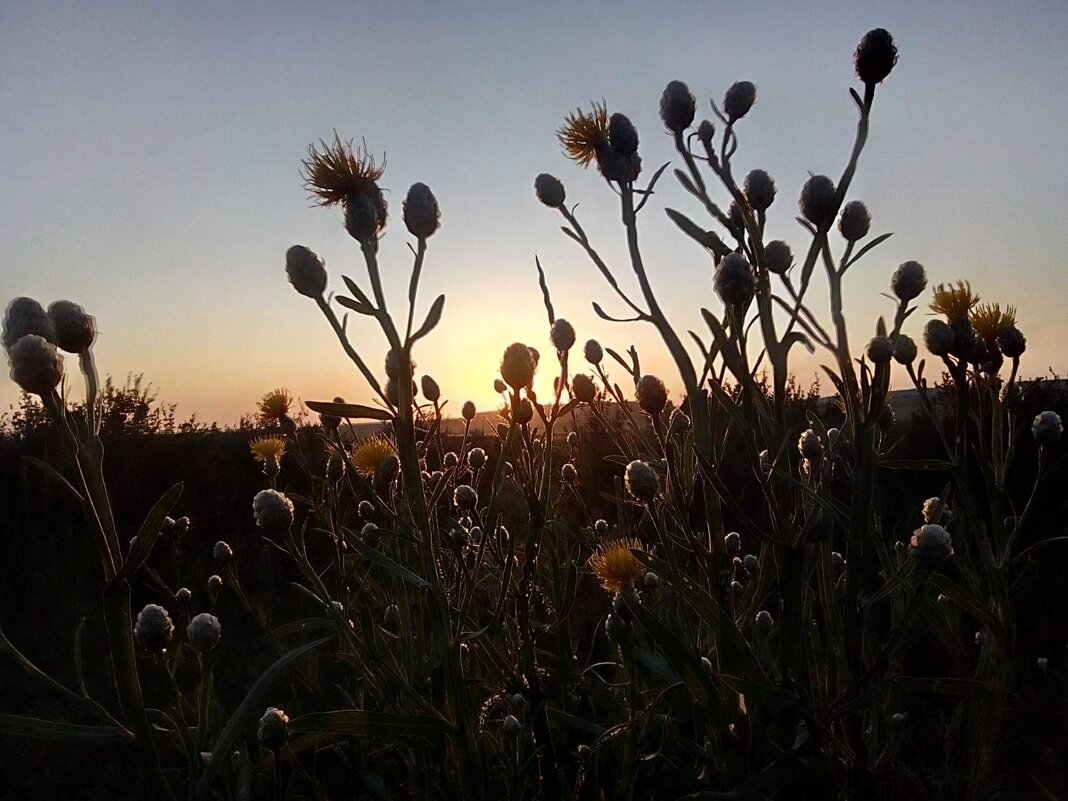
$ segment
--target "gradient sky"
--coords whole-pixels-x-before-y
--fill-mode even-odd
[[[455,413],[463,399],[494,407],[492,383],[502,348],[516,339],[550,352],[533,259],[538,254],[547,272],[557,313],[573,321],[581,342],[592,336],[620,350],[637,344],[646,370],[663,374],[678,400],[678,386],[652,328],[603,322],[592,313],[590,300],[621,312],[591,264],[558,229],[560,217],[535,201],[531,181],[542,170],[560,175],[586,229],[627,287],[631,285],[616,200],[593,169],[582,171],[563,157],[553,134],[568,111],[595,98],[632,117],[641,135],[646,173],[675,155],[656,113],[660,92],[671,78],[686,80],[698,97],[700,117],[735,79],[757,83],[758,103],[741,125],[735,173],[765,167],[779,184],[768,232],[803,251],[808,236],[794,221],[797,195],[809,171],[840,176],[855,129],[851,54],[864,31],[881,25],[895,34],[900,63],[877,93],[871,135],[850,195],[869,204],[875,233],[896,235],[850,271],[846,303],[857,352],[893,305],[882,296],[895,265],[909,258],[925,263],[932,283],[968,278],[982,298],[1015,304],[1029,344],[1024,374],[1068,373],[1065,276],[1068,272],[1068,4],[1061,2],[636,3],[632,2],[58,3],[6,1],[0,8],[0,302],[17,295],[79,301],[99,320],[98,365],[117,377],[141,371],[180,412],[231,423],[266,391],[283,384],[300,398],[368,400],[370,395],[312,303],[296,294],[284,279],[284,252],[291,243],[307,244],[326,259],[333,289],[343,288],[340,273],[365,279],[357,246],[343,230],[340,211],[312,208],[298,173],[308,145],[335,130],[389,156],[383,185],[395,216],[382,243],[382,261],[393,310],[401,309],[411,265],[399,207],[412,181],[429,183],[442,204],[442,230],[431,240],[421,292],[424,308],[439,291],[449,295],[442,325],[417,351],[418,372],[436,376]],[[667,222],[662,208],[673,205],[700,220],[699,209],[668,174],[640,219],[646,262],[664,307],[679,329],[702,331],[699,307],[722,308],[711,287],[711,261]],[[386,344],[366,320],[349,322],[357,346],[379,370]],[[803,384],[815,376],[817,360],[797,353],[793,367]],[[16,386],[0,378],[0,412],[17,398]],[[925,316],[918,314],[905,327],[918,340]],[[825,294],[812,293],[816,309],[826,316]]]

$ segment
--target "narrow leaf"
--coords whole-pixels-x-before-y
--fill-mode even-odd
[[[173,486],[160,498],[147,515],[123,564],[110,584],[114,585],[131,577],[147,559],[160,533],[164,520],[177,502],[182,492],[183,484],[179,482]]]
[[[88,744],[97,744],[121,737],[121,730],[113,726],[93,726],[54,721],[16,715],[0,714],[0,734],[44,740]]]
[[[443,312],[445,301],[445,294],[440,294],[434,301],[422,326],[413,334],[412,339],[413,342],[429,334],[439,323]]]
[[[26,462],[34,466],[44,474],[66,488],[71,494],[81,502],[84,503],[84,499],[82,495],[67,479],[48,463],[38,458],[28,455],[22,457]]]
[[[305,405],[310,409],[320,414],[324,414],[347,419],[368,419],[384,421],[392,419],[392,415],[385,409],[357,404],[316,401],[306,401]]]

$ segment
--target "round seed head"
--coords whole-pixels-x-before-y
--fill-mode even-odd
[[[551,208],[559,208],[563,206],[566,198],[565,188],[560,180],[554,176],[547,173],[542,173],[537,176],[534,183],[535,192],[539,201]]]
[[[882,82],[890,73],[897,62],[898,52],[892,36],[889,32],[881,28],[877,28],[866,33],[859,44],[854,54],[854,64],[857,76],[866,84],[876,84]]]
[[[638,460],[632,460],[625,469],[625,485],[627,490],[635,499],[645,503],[651,503],[654,499],[659,487],[657,478],[651,467],[645,462]]]
[[[889,362],[893,355],[894,351],[894,344],[886,335],[877,335],[870,340],[866,348],[866,352],[869,359],[876,364],[884,364]]]
[[[37,301],[27,297],[17,297],[8,304],[3,321],[2,334],[3,345],[9,352],[19,339],[30,334],[42,337],[53,344],[57,338],[53,319]]]
[[[154,653],[159,653],[167,647],[172,638],[174,627],[168,612],[161,606],[154,604],[148,604],[138,613],[134,628],[134,637],[138,644],[147,651]]]
[[[733,84],[726,92],[723,101],[723,110],[729,121],[733,122],[745,116],[755,103],[756,95],[756,86],[750,81],[740,81]]]
[[[775,183],[771,176],[765,171],[761,169],[754,169],[746,176],[744,184],[745,195],[753,209],[759,211],[765,210],[772,205],[777,191]]]
[[[256,494],[253,501],[253,512],[257,525],[264,530],[274,532],[281,532],[287,530],[294,520],[294,507],[292,502],[282,493],[272,489],[265,489]]]
[[[27,334],[18,339],[9,349],[10,374],[13,381],[26,392],[44,397],[51,393],[63,378],[63,359],[52,342],[39,335]]]
[[[323,260],[309,248],[301,245],[294,245],[286,251],[286,271],[288,279],[299,294],[314,299],[321,298],[327,286],[327,276]]]
[[[924,267],[916,261],[905,261],[895,271],[891,280],[891,287],[894,294],[898,299],[907,302],[919,296],[927,286],[927,277]]]
[[[576,338],[576,333],[574,327],[566,320],[561,318],[554,321],[550,329],[550,340],[558,352],[567,352],[575,344]]]
[[[836,210],[836,190],[833,181],[825,175],[816,175],[809,178],[803,187],[799,202],[799,207],[803,217],[815,226],[820,231],[828,231],[833,223]]]
[[[652,417],[658,417],[663,411],[667,402],[667,391],[663,381],[656,376],[648,374],[641,377],[636,386],[636,395],[640,408]]]
[[[284,711],[270,706],[260,719],[257,734],[260,747],[266,750],[277,752],[285,746],[289,736],[289,717]]]
[[[500,369],[501,376],[505,382],[515,390],[521,389],[531,385],[536,367],[535,361],[531,353],[531,349],[522,343],[513,343],[506,348],[501,362]]]
[[[840,214],[838,226],[840,234],[849,242],[855,242],[865,237],[869,233],[871,222],[871,216],[865,204],[858,200],[846,203]]]
[[[87,313],[82,306],[70,301],[60,300],[49,305],[48,314],[53,323],[55,331],[55,343],[59,348],[68,352],[80,354],[89,350],[96,336],[96,327],[95,318]]]
[[[716,269],[714,277],[714,288],[724,302],[729,305],[744,305],[753,297],[757,285],[756,278],[750,265],[743,255],[736,253],[731,253],[722,259]]]
[[[215,616],[208,613],[202,613],[195,616],[188,625],[186,632],[188,641],[193,648],[202,653],[209,651],[218,643],[221,633],[221,624]]]
[[[1056,412],[1050,411],[1043,411],[1034,418],[1032,429],[1033,436],[1040,446],[1049,446],[1056,442],[1063,432],[1062,420]]]
[[[765,245],[764,250],[765,263],[769,271],[778,274],[784,274],[792,266],[793,260],[791,249],[788,244],[781,240],[774,240]]]
[[[426,184],[418,182],[411,186],[403,203],[403,219],[408,230],[415,237],[424,239],[433,235],[440,226],[440,209],[435,196]]]
[[[924,331],[924,342],[928,350],[935,356],[947,356],[954,347],[954,334],[947,323],[939,319],[932,319],[927,322]]]
[[[893,357],[897,362],[903,365],[911,364],[916,358],[918,354],[917,346],[914,340],[910,337],[904,334],[899,334],[894,342]]]
[[[666,128],[676,134],[680,134],[690,127],[695,117],[696,111],[696,99],[685,82],[674,80],[668,83],[661,96],[659,108],[661,118]]]

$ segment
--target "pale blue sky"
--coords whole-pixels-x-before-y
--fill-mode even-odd
[[[851,54],[864,31],[880,25],[896,35],[901,62],[877,94],[871,137],[850,196],[868,202],[875,232],[897,234],[851,272],[846,302],[858,350],[891,304],[880,296],[895,265],[908,258],[923,262],[933,282],[968,278],[983,298],[1015,304],[1030,344],[1025,373],[1068,372],[1065,325],[1068,200],[1068,4],[1063,2],[967,3],[405,3],[18,3],[0,4],[0,301],[18,295],[79,301],[98,317],[100,368],[118,376],[141,370],[182,413],[230,422],[273,386],[284,385],[302,398],[369,397],[311,302],[294,294],[282,272],[285,248],[300,241],[325,256],[336,289],[340,272],[361,276],[356,245],[343,231],[340,211],[311,208],[298,168],[308,144],[337,130],[389,155],[384,185],[396,216],[382,245],[388,291],[399,309],[411,267],[399,207],[410,182],[426,181],[442,203],[443,227],[431,242],[421,295],[449,294],[443,326],[416,352],[419,370],[434,373],[455,408],[467,397],[490,406],[496,358],[511,340],[549,350],[534,269],[535,252],[547,270],[558,314],[573,320],[581,341],[592,335],[620,349],[637,343],[645,365],[677,388],[652,330],[601,322],[590,311],[591,299],[616,308],[592,266],[558,230],[559,218],[534,200],[531,181],[542,170],[561,176],[588,232],[627,280],[616,200],[593,170],[583,171],[563,158],[553,134],[568,110],[601,98],[636,122],[648,171],[674,156],[656,111],[666,81],[685,79],[700,99],[699,116],[736,79],[758,84],[758,104],[741,125],[736,173],[765,167],[780,187],[769,230],[800,250],[807,240],[795,222],[796,198],[809,170],[839,176],[855,127]],[[674,231],[661,209],[671,205],[699,217],[698,210],[669,175],[643,215],[643,240],[654,285],[678,328],[701,329],[699,306],[719,310],[708,258]],[[357,344],[377,366],[386,348],[371,327],[359,322]],[[798,359],[793,366],[805,384],[815,374],[815,359]],[[0,379],[0,410],[17,397],[13,383]],[[924,317],[918,314],[906,329],[918,338]]]

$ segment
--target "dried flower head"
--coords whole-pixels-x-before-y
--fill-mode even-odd
[[[867,236],[871,225],[871,215],[863,201],[855,200],[844,205],[839,218],[838,230],[848,242],[855,242]]]
[[[684,132],[693,122],[696,112],[696,99],[685,82],[673,80],[668,83],[661,96],[659,107],[660,116],[667,129],[677,134]]]
[[[262,424],[269,424],[273,422],[280,422],[287,418],[294,399],[286,388],[278,388],[265,394],[257,403],[259,419]]]
[[[276,752],[283,748],[289,737],[289,717],[283,710],[273,707],[269,707],[260,719],[257,734],[261,748]]]
[[[746,198],[753,209],[759,211],[768,209],[773,202],[777,191],[774,179],[763,169],[754,169],[747,174],[744,183],[744,190]]]
[[[393,448],[390,442],[380,434],[374,434],[355,444],[351,451],[351,457],[353,465],[358,473],[366,478],[373,477],[381,464],[387,457],[393,454]]]
[[[221,624],[215,616],[208,613],[202,613],[195,616],[188,625],[186,630],[187,638],[191,646],[196,650],[203,653],[211,650],[219,641],[221,634]]]
[[[2,339],[5,349],[10,350],[18,340],[27,335],[33,334],[42,337],[49,342],[55,343],[56,333],[52,318],[36,300],[26,297],[17,297],[8,304],[3,321]]]
[[[567,116],[563,125],[556,133],[558,140],[568,157],[582,166],[586,166],[597,157],[598,148],[603,148],[608,141],[609,131],[609,120],[605,101],[591,103],[591,111],[587,113],[579,109]]]
[[[765,265],[769,271],[778,274],[783,274],[792,266],[793,260],[791,249],[787,243],[781,240],[774,240],[765,245],[764,252]]]
[[[640,408],[651,416],[656,417],[662,413],[667,403],[667,390],[662,380],[656,376],[649,374],[641,377],[636,384],[636,395]]]
[[[571,323],[562,318],[558,318],[552,324],[550,328],[550,340],[558,352],[566,352],[575,344],[576,338],[576,333],[574,328]]]
[[[1008,306],[1003,311],[998,303],[979,303],[971,312],[969,316],[971,324],[988,344],[996,341],[1003,328],[1015,325],[1016,321],[1016,311],[1014,306]]]
[[[1040,446],[1052,445],[1059,439],[1063,432],[1062,420],[1056,412],[1050,411],[1043,411],[1034,418],[1032,429],[1033,436]]]
[[[749,263],[745,257],[738,253],[731,253],[722,259],[716,268],[714,276],[714,288],[725,304],[741,306],[748,302],[754,295],[757,285],[757,280]]]
[[[294,515],[294,507],[292,501],[284,494],[272,489],[266,489],[257,493],[253,501],[253,512],[257,525],[267,531],[284,531],[292,524]]]
[[[138,613],[133,631],[135,639],[140,646],[149,652],[158,653],[164,650],[170,642],[174,631],[174,626],[166,609],[156,604],[148,604]]]
[[[897,298],[907,302],[919,296],[927,286],[927,279],[925,268],[919,263],[915,261],[905,261],[895,271],[891,280],[891,288]]]
[[[55,331],[55,344],[61,349],[71,353],[83,353],[89,350],[97,334],[95,318],[87,313],[81,305],[66,300],[58,300],[49,305],[48,314],[53,323]]]
[[[287,442],[285,438],[273,436],[262,436],[252,440],[249,444],[250,450],[255,460],[265,464],[270,461],[275,462],[279,462],[286,452]]]
[[[385,166],[385,158],[380,167],[366,150],[366,146],[353,148],[352,141],[343,142],[335,131],[333,144],[320,139],[321,150],[314,145],[309,146],[309,156],[302,162],[305,187],[321,206],[329,206],[347,202],[350,197],[355,194],[379,192],[376,181],[381,179]]]
[[[890,73],[897,62],[898,52],[892,36],[889,32],[881,28],[877,28],[866,33],[859,44],[854,54],[854,64],[857,76],[866,84],[877,84],[884,80]]]
[[[639,540],[631,538],[623,538],[599,545],[588,559],[588,564],[600,582],[603,589],[613,595],[625,591],[646,573],[646,567],[633,555],[632,550],[645,551]]]
[[[959,280],[956,285],[948,284],[940,284],[933,289],[934,295],[929,307],[933,312],[944,315],[951,320],[955,318],[967,317],[972,308],[979,303],[980,297],[973,295],[969,282]]]
[[[807,180],[803,188],[799,201],[799,207],[803,216],[819,230],[824,232],[829,230],[834,221],[837,200],[835,186],[832,180],[824,175],[814,175]]]
[[[55,345],[44,337],[36,334],[28,334],[19,338],[9,350],[10,371],[11,379],[26,392],[44,397],[52,393],[63,377],[63,356],[59,354]]]

